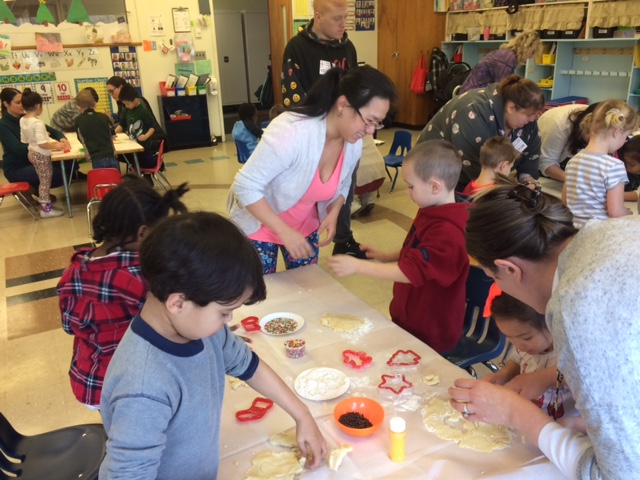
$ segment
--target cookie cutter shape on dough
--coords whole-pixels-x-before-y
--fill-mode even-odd
[[[382,382],[378,386],[379,392],[389,395],[396,396],[412,393],[413,384],[405,379],[404,374],[391,375],[383,374],[381,376]]]
[[[417,366],[421,360],[421,356],[411,350],[397,350],[391,357],[387,362],[387,365],[391,367],[410,367]]]
[[[273,401],[269,399],[261,397],[256,397],[253,401],[251,406],[247,409],[238,411],[235,415],[237,420],[242,422],[252,421],[262,419],[267,412],[273,407]]]
[[[343,363],[352,368],[356,370],[360,370],[366,368],[372,363],[373,359],[372,357],[367,355],[364,351],[357,352],[353,350],[346,350],[342,352],[343,358]]]

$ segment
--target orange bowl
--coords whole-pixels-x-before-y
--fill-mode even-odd
[[[377,401],[364,397],[351,397],[339,402],[334,409],[334,418],[339,428],[344,432],[350,435],[358,437],[365,437],[371,435],[379,429],[383,422],[385,414],[383,407]],[[372,426],[367,428],[354,428],[343,425],[339,420],[342,415],[350,412],[356,412],[361,414],[368,419]]]

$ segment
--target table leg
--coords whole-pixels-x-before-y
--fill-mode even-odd
[[[67,179],[66,170],[64,161],[61,161],[61,168],[66,199],[68,210],[68,214],[69,218],[73,218],[70,197],[69,185],[71,178],[70,178],[72,173],[71,171],[68,181]],[[73,171],[73,166],[72,169]]]
[[[136,152],[133,152],[134,161],[138,177],[139,176],[141,176],[140,164],[139,163],[138,157]]]

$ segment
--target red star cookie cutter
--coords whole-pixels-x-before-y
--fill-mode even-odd
[[[235,415],[237,420],[241,422],[244,422],[262,419],[267,412],[273,407],[273,402],[269,399],[261,397],[256,397],[253,401],[251,406],[249,409],[237,411]]]
[[[251,332],[258,331],[262,330],[259,324],[259,318],[254,316],[249,316],[240,322],[246,332]]]
[[[406,367],[417,366],[421,358],[418,354],[411,350],[397,350],[387,362],[387,365],[393,367]]]
[[[342,352],[343,358],[343,362],[347,365],[354,369],[359,370],[365,368],[371,364],[373,359],[364,352],[362,351],[358,352],[351,350],[346,350]]]
[[[382,382],[378,386],[381,393],[390,393],[396,395],[400,395],[404,393],[409,393],[413,385],[412,383],[406,380],[404,374],[392,375],[383,374],[381,376]]]

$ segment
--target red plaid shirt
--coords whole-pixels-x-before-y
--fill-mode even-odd
[[[93,259],[88,255],[93,249],[85,248],[77,251],[72,257],[71,264],[64,272],[57,288],[63,327],[66,332],[74,336],[74,350],[69,373],[73,392],[80,403],[95,406],[100,405],[100,397],[104,378],[108,365],[117,346],[132,320],[140,310],[145,301],[148,289],[146,283],[141,275],[138,253],[119,250],[107,256]]]

